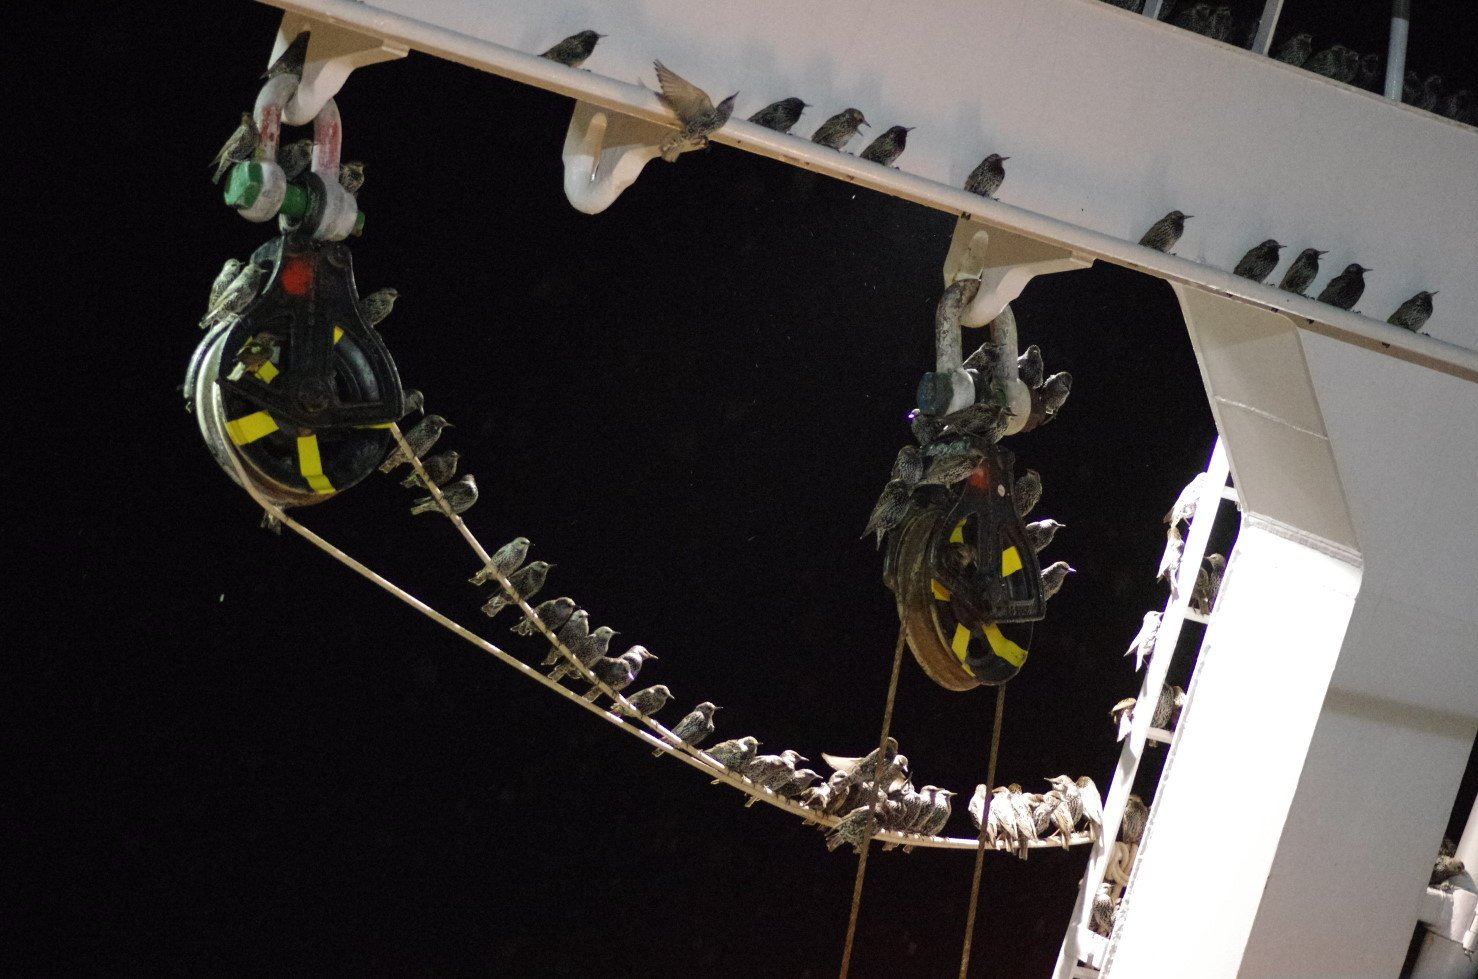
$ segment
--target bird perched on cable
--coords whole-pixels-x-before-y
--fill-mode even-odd
[[[1064,529],[1065,525],[1060,523],[1053,519],[1050,518],[1025,524],[1027,542],[1034,552],[1040,552],[1053,541],[1057,530]]]
[[[742,774],[757,755],[759,742],[750,735],[740,738],[723,741],[706,750],[706,753],[726,769]]]
[[[1091,908],[1090,929],[1097,934],[1106,937],[1111,936],[1116,912],[1116,906],[1111,892],[1113,885],[1108,882],[1103,882],[1100,886]]]
[[[506,577],[512,574],[522,566],[531,545],[528,538],[519,536],[506,543],[490,556],[489,566],[485,566],[469,579],[469,583],[479,586],[494,578],[494,569],[500,574]]]
[[[993,153],[985,157],[966,178],[964,189],[968,192],[994,199],[1005,178],[1003,162],[1011,158]]]
[[[933,792],[929,794],[928,816],[923,820],[919,831],[922,836],[937,836],[944,828],[952,814],[952,798],[957,794],[950,790],[935,787]],[[926,791],[931,787],[925,786]]]
[[[398,291],[393,288],[387,287],[378,290],[358,300],[356,306],[361,317],[368,326],[375,327],[390,314],[398,297]]]
[[[1136,794],[1131,793],[1128,798],[1120,824],[1118,835],[1119,841],[1129,844],[1138,844],[1142,837],[1149,813],[1147,808],[1142,798]]]
[[[1093,780],[1085,775],[1078,778],[1075,783],[1078,789],[1081,811],[1081,818],[1086,822],[1091,838],[1096,841],[1102,833],[1103,807],[1102,796]]]
[[[859,854],[867,842],[867,829],[874,816],[872,806],[863,805],[851,810],[838,824],[827,830],[826,845],[829,852],[833,852],[844,843],[851,845]]]
[[[1307,70],[1326,77],[1334,78],[1339,72],[1344,62],[1343,53],[1346,49],[1343,45],[1335,44],[1319,51],[1307,60],[1302,66]]]
[[[1308,59],[1312,51],[1312,35],[1307,33],[1299,33],[1285,41],[1280,47],[1275,55],[1275,60],[1299,67],[1303,66]]]
[[[531,600],[544,585],[549,571],[553,566],[543,561],[535,561],[508,576],[508,580],[514,591],[526,602]],[[494,617],[513,601],[500,589],[482,606],[483,613],[489,617]]]
[[[1234,269],[1234,274],[1260,283],[1264,281],[1276,266],[1279,260],[1279,250],[1285,247],[1274,239],[1267,239],[1252,248],[1243,256]]]
[[[810,105],[795,97],[790,97],[774,102],[750,116],[748,121],[780,133],[788,133],[796,123],[803,112]]]
[[[304,138],[288,143],[284,143],[278,148],[276,161],[289,182],[302,176],[310,167],[314,141],[310,138]]]
[[[1381,55],[1377,52],[1369,52],[1360,57],[1358,68],[1358,83],[1362,88],[1372,91],[1379,92],[1383,91],[1384,77],[1384,72],[1381,68]]]
[[[1063,371],[1048,377],[1042,384],[1042,406],[1046,416],[1042,424],[1054,419],[1069,397],[1073,378],[1070,372]]]
[[[665,140],[660,149],[662,158],[668,162],[674,162],[682,152],[703,147],[707,144],[709,135],[721,127],[729,119],[738,93],[728,96],[715,107],[707,94],[656,61],[654,63],[660,87],[659,100],[674,113],[681,124],[679,131]]]
[[[1452,856],[1440,855],[1434,864],[1429,880],[1429,887],[1438,887],[1444,890],[1451,890],[1452,886],[1449,882],[1454,878],[1464,873],[1466,869],[1463,862]]]
[[[454,449],[427,457],[421,464],[430,480],[439,485],[455,475],[460,455]],[[401,485],[408,488],[425,487],[425,483],[420,474],[413,471],[406,479],[402,480]]]
[[[819,774],[813,770],[806,768],[793,771],[771,788],[776,794],[787,799],[796,799],[811,788],[820,778]]]
[[[1041,801],[1034,806],[1035,828],[1040,838],[1045,840],[1049,830],[1054,831],[1064,849],[1069,849],[1071,842],[1071,837],[1076,819],[1072,812],[1070,804],[1062,792],[1055,789],[1044,794]]]
[[[860,537],[864,538],[870,534],[875,534],[878,547],[886,533],[898,525],[909,513],[911,506],[911,488],[900,479],[893,479],[888,482],[873,509],[866,526]]]
[[[238,315],[247,308],[256,297],[266,278],[266,271],[256,264],[249,262],[242,266],[236,275],[220,293],[214,305],[200,321],[200,329],[207,330]]]
[[[1011,811],[1010,790],[1003,785],[988,790],[986,785],[978,783],[968,806],[968,811],[977,832],[984,831],[987,839],[993,849],[998,849],[1003,842],[1009,850],[1015,851],[1019,844],[1017,837],[1014,817]]]
[[[404,441],[416,458],[424,456],[437,441],[445,429],[454,426],[440,415],[434,414],[425,417],[403,435]],[[387,473],[401,465],[409,463],[410,457],[398,443],[394,449],[379,466],[380,472]]]
[[[1420,291],[1407,300],[1389,317],[1387,323],[1418,333],[1432,314],[1433,310],[1432,298],[1438,291]]]
[[[1225,566],[1225,556],[1214,553],[1205,556],[1193,587],[1191,602],[1192,607],[1203,614],[1210,614],[1218,593]]]
[[[301,78],[310,36],[310,31],[302,31],[297,34],[278,57],[260,77],[265,80],[284,74],[291,74]]]
[[[618,714],[630,718],[647,717],[661,710],[670,701],[672,694],[667,686],[660,684],[638,691],[626,698],[630,710],[618,703],[612,706]]]
[[[1062,795],[1074,828],[1082,817],[1084,809],[1084,802],[1079,784],[1068,775],[1059,775],[1046,780]]]
[[[1014,508],[1019,516],[1024,517],[1031,513],[1039,502],[1043,489],[1038,471],[1027,469],[1023,475],[1015,480],[1012,489],[1012,497]]]
[[[1362,294],[1365,286],[1363,274],[1371,270],[1356,263],[1351,263],[1345,270],[1330,281],[1318,296],[1318,300],[1345,310],[1351,310]]]
[[[566,645],[576,662],[586,670],[592,670],[595,664],[607,653],[612,638],[618,633],[609,626],[601,626],[582,638],[575,641],[573,645]],[[548,677],[557,681],[565,676],[580,676],[579,670],[567,660],[558,663]]]
[[[1193,516],[1206,479],[1206,472],[1200,472],[1182,488],[1171,508],[1162,519],[1165,524],[1174,527],[1183,522],[1190,520]]]
[[[467,474],[441,489],[443,500],[453,514],[462,514],[472,507],[478,499],[478,489],[475,478],[472,474]],[[443,512],[441,504],[431,494],[415,501],[410,511],[413,515],[434,512]]]
[[[560,647],[573,653],[590,634],[588,611],[576,609],[561,627],[555,630],[556,642],[552,643],[541,665],[548,666],[567,661]]]
[[[1136,659],[1135,668],[1136,672],[1142,668],[1144,662],[1152,655],[1161,620],[1161,612],[1151,611],[1145,614],[1140,628],[1124,655],[1135,655]]]
[[[213,311],[228,288],[240,273],[244,263],[234,258],[228,258],[214,280],[210,289],[206,312],[207,316]]]
[[[1045,373],[1044,362],[1040,348],[1033,343],[1018,357],[1017,364],[1018,378],[1029,388],[1037,388],[1043,385]]]
[[[855,108],[848,108],[824,121],[815,131],[811,137],[813,143],[835,149],[840,150],[855,136],[861,126],[870,126],[861,111]]]
[[[908,133],[915,127],[893,126],[873,140],[859,155],[862,159],[891,167],[906,148]]]
[[[976,450],[971,449],[961,453],[937,456],[933,458],[918,485],[923,486],[932,485],[951,486],[965,479],[977,466],[983,458],[983,454]]]
[[[1167,253],[1176,243],[1184,232],[1184,221],[1194,216],[1185,214],[1178,210],[1172,210],[1148,229],[1140,240],[1138,244]]]
[[[795,801],[800,805],[806,808],[818,811],[822,811],[826,809],[830,799],[831,787],[830,782],[812,785],[798,796]]]
[[[1015,833],[1017,841],[1016,857],[1023,860],[1029,859],[1030,843],[1040,841],[1037,833],[1034,807],[1043,797],[1030,793],[1024,793],[1020,785],[1013,783],[1007,786],[1009,794],[1010,811],[1015,823]]]
[[[714,732],[713,716],[719,707],[710,702],[705,701],[697,705],[695,709],[685,716],[670,730],[678,741],[691,747],[696,748]],[[662,750],[654,751],[654,757],[660,757]]]
[[[412,412],[419,411],[424,418],[424,393],[417,389],[404,389],[402,402],[403,408],[402,418],[409,416]]]
[[[792,749],[787,749],[780,754],[762,755],[751,756],[740,771],[743,776],[761,787],[772,788],[795,772],[798,763],[809,760]]]
[[[1286,272],[1279,286],[1281,290],[1302,295],[1317,275],[1319,270],[1319,258],[1328,252],[1306,247],[1295,259]]]
[[[598,40],[606,36],[591,30],[584,30],[562,40],[539,56],[572,68],[579,68],[591,55],[597,44]]]
[[[590,666],[591,672],[611,690],[621,692],[631,685],[639,674],[644,663],[649,659],[657,659],[656,655],[649,652],[644,646],[635,645],[616,658],[600,657]],[[599,687],[593,687],[583,696],[586,701],[594,701],[602,692]]]
[[[557,634],[574,614],[577,607],[573,599],[565,596],[543,601],[532,609],[534,614],[550,632]],[[509,628],[516,634],[530,637],[537,631],[533,620],[527,617]]]
[[[211,182],[218,183],[226,171],[235,164],[251,158],[259,144],[259,132],[251,114],[242,112],[240,124],[231,134],[211,162],[214,172]]]
[[[341,164],[338,171],[337,178],[342,190],[352,195],[358,193],[365,181],[365,164],[359,161],[350,161]]]
[[[1057,561],[1041,572],[1041,578],[1044,600],[1054,597],[1060,590],[1068,574],[1077,571],[1064,561]]]
[[[911,488],[917,484],[924,471],[924,459],[918,448],[912,445],[904,445],[897,454],[890,473],[890,480],[896,480]]]

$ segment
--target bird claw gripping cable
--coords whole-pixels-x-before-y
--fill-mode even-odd
[[[256,101],[255,122],[261,135],[255,157],[234,164],[226,186],[225,201],[253,222],[278,217],[283,233],[260,246],[243,268],[251,295],[232,313],[219,304],[207,314],[207,334],[192,356],[183,390],[209,448],[222,468],[237,480],[236,458],[259,491],[282,506],[318,503],[365,478],[383,458],[392,439],[387,428],[405,413],[404,393],[394,361],[377,331],[360,314],[350,252],[341,239],[363,227],[355,198],[338,183],[340,119],[331,99],[314,120],[313,168],[290,184],[275,160],[282,106],[295,92],[297,77],[279,74],[269,79]]]

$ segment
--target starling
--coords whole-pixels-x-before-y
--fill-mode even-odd
[[[619,693],[631,685],[639,674],[646,660],[658,658],[641,645],[635,645],[617,658],[599,657],[590,667],[592,673],[603,683],[612,690]],[[584,697],[587,701],[594,701],[602,692],[598,687],[593,687]]]
[[[874,748],[864,756],[860,757],[837,756],[823,752],[822,757],[826,764],[833,768],[837,774],[846,779],[871,779],[879,754],[879,748]],[[899,746],[896,738],[889,736],[882,749],[883,759],[894,759],[898,754]]]
[[[1282,290],[1302,295],[1317,275],[1319,270],[1319,258],[1328,252],[1307,247],[1297,257],[1286,272],[1279,286]]]
[[[1264,282],[1279,262],[1279,250],[1285,246],[1272,239],[1267,239],[1249,250],[1236,265],[1234,274],[1260,283]]]
[[[802,113],[809,105],[795,96],[774,102],[750,116],[748,121],[780,133],[788,133],[798,120]]]
[[[275,334],[264,331],[249,338],[235,357],[248,371],[255,373],[265,363],[271,360],[278,347],[281,338]]]
[[[812,785],[820,779],[819,774],[810,769],[798,769],[790,773],[773,787],[772,791],[784,798],[793,800],[805,793]],[[907,817],[907,810],[905,809],[905,820]]]
[[[1161,620],[1161,612],[1152,611],[1146,613],[1142,621],[1141,627],[1124,655],[1134,654],[1136,658],[1135,669],[1137,673],[1142,667],[1144,662],[1152,655]]]
[[[590,634],[588,611],[576,608],[566,620],[564,624],[557,628],[551,627],[557,641],[551,645],[541,665],[549,666],[566,662],[561,647],[573,653]]]
[[[1070,777],[1066,775],[1060,775],[1047,780],[1062,797],[1074,828],[1082,817],[1084,806],[1081,790],[1076,782]]]
[[[906,148],[907,134],[915,127],[893,126],[875,138],[860,154],[859,158],[891,167]]]
[[[1140,796],[1131,793],[1128,797],[1120,824],[1118,835],[1119,840],[1128,844],[1137,844],[1141,839],[1149,815],[1147,807]]]
[[[1443,116],[1468,125],[1478,124],[1478,117],[1475,113],[1474,93],[1467,89],[1461,89],[1445,97],[1442,102],[1438,112]]]
[[[1342,67],[1344,46],[1336,44],[1319,51],[1306,61],[1302,67],[1316,74],[1332,78],[1336,77]]]
[[[1042,486],[1039,474],[1034,469],[1027,469],[1022,477],[1015,480],[1012,490],[1013,504],[1019,516],[1024,517],[1031,513],[1039,501],[1042,493]]]
[[[905,445],[900,450],[895,459],[890,475],[890,479],[902,482],[905,486],[912,488],[923,475],[924,467],[923,457],[916,446]]]
[[[1102,833],[1103,803],[1101,794],[1093,780],[1087,776],[1080,776],[1075,783],[1077,787],[1080,800],[1081,816],[1086,822],[1091,838],[1096,841]]]
[[[1138,244],[1163,252],[1168,252],[1180,238],[1184,230],[1184,221],[1194,216],[1184,214],[1178,210],[1173,210],[1152,225],[1140,240]]]
[[[506,577],[514,573],[523,563],[526,558],[530,545],[529,539],[525,537],[517,537],[501,547],[489,557],[491,568],[485,566],[469,579],[469,583],[479,586],[494,578],[492,568],[496,568],[497,572]]]
[[[939,418],[942,425],[941,436],[954,436],[963,435],[979,437],[990,442],[998,441],[1003,433],[1011,415],[1010,411],[993,400],[977,402]]]
[[[478,497],[478,490],[475,478],[472,474],[468,474],[441,489],[444,502],[454,515],[463,513],[474,505]],[[413,515],[434,512],[443,512],[441,505],[433,496],[429,495],[415,501],[410,511]]]
[[[871,125],[865,120],[862,112],[855,108],[848,108],[823,122],[810,137],[812,142],[827,147],[840,150],[856,135],[859,127]]]
[[[509,582],[514,592],[526,602],[532,599],[544,585],[548,572],[553,566],[543,561],[536,561],[531,563],[509,576]],[[512,602],[500,588],[482,607],[483,614],[493,617]]]
[[[800,805],[806,808],[819,811],[825,810],[830,800],[831,788],[830,783],[823,783],[812,786],[799,795],[795,801]]]
[[[1031,795],[1022,792],[1020,786],[1014,784],[1008,787],[1011,813],[1015,821],[1015,833],[1018,844],[1016,855],[1023,860],[1028,858],[1030,843],[1039,841],[1033,809],[1033,799]]]
[[[1041,572],[1041,580],[1045,599],[1049,599],[1055,596],[1062,586],[1068,574],[1077,571],[1064,561],[1057,561]]]
[[[1213,11],[1209,3],[1198,3],[1181,14],[1174,20],[1175,26],[1200,34],[1206,33],[1211,21]]]
[[[725,768],[737,772],[743,772],[756,756],[759,743],[754,737],[747,736],[740,738],[723,741],[706,750],[707,754]]]
[[[226,291],[242,270],[243,264],[240,260],[233,258],[228,258],[224,264],[211,286],[207,306],[207,316],[213,311]]]
[[[306,56],[306,52],[310,36],[310,31],[302,31],[295,37],[260,78],[267,79],[285,74],[291,74],[301,78]]]
[[[1153,716],[1151,720],[1151,727],[1169,731],[1174,731],[1179,710],[1183,706],[1185,699],[1185,691],[1177,685],[1162,684],[1162,688],[1157,698]]]
[[[1043,384],[1045,373],[1044,363],[1040,349],[1037,345],[1032,344],[1018,357],[1017,366],[1019,379],[1029,388],[1038,388]]]
[[[962,367],[968,370],[973,369],[986,374],[993,372],[997,357],[996,345],[993,341],[987,340],[962,361]]]
[[[1233,16],[1231,8],[1226,5],[1219,5],[1213,12],[1204,32],[1206,36],[1214,40],[1226,42],[1231,32]]]
[[[1203,560],[1202,567],[1198,569],[1197,577],[1193,587],[1191,602],[1192,607],[1202,614],[1209,615],[1215,602],[1222,578],[1226,560],[1222,554],[1209,554]]]
[[[1276,60],[1296,66],[1303,66],[1308,59],[1312,50],[1312,35],[1305,33],[1301,33],[1290,38],[1282,44],[1275,55]]]
[[[1043,384],[1042,391],[1042,406],[1046,416],[1044,420],[1044,424],[1055,417],[1067,400],[1071,390],[1072,376],[1069,372],[1063,371],[1048,377]]]
[[[639,691],[626,698],[630,710],[618,704],[614,705],[615,711],[623,716],[634,718],[639,717],[645,718],[661,710],[671,699],[672,693],[665,685],[659,684]]]
[[[358,300],[356,307],[361,317],[367,325],[372,327],[376,326],[390,314],[398,297],[398,291],[393,288],[387,287],[378,290]]]
[[[421,464],[430,480],[439,485],[455,475],[460,455],[454,449],[427,457]],[[408,488],[425,488],[425,483],[420,474],[413,471],[406,479],[402,480],[401,485]]]
[[[580,667],[586,670],[593,670],[594,665],[607,653],[612,638],[618,633],[609,626],[601,626],[584,637],[566,646]],[[565,676],[584,676],[575,666],[566,660],[558,664],[548,676],[557,681]]]
[[[992,848],[997,849],[1004,842],[1009,850],[1016,851],[1018,844],[1014,818],[1010,808],[1010,790],[1002,785],[989,790],[985,784],[977,784],[974,794],[969,802],[968,809],[971,820],[978,832],[983,830]]]
[[[718,129],[730,118],[738,92],[726,98],[715,108],[707,94],[665,67],[659,60],[654,63],[661,91],[658,99],[677,116],[681,129],[661,145],[661,155],[665,161],[674,162],[682,152],[703,147],[707,144],[709,135]]]
[[[405,443],[417,458],[424,456],[440,437],[445,428],[454,427],[446,419],[439,415],[432,414],[425,417],[407,432],[403,436]],[[380,465],[380,472],[388,473],[400,465],[409,463],[409,459],[404,448],[397,444],[395,448]]]
[[[1111,893],[1113,885],[1108,882],[1103,882],[1100,886],[1091,908],[1090,929],[1097,934],[1106,937],[1111,936],[1116,911],[1116,907]]]
[[[1439,887],[1445,890],[1451,890],[1450,880],[1464,873],[1465,867],[1462,861],[1450,856],[1439,856],[1434,865],[1429,880],[1428,887]]]
[[[1360,57],[1358,68],[1358,83],[1361,88],[1379,93],[1383,91],[1385,73],[1381,68],[1381,55],[1377,52],[1369,52]]]
[[[919,446],[928,446],[938,437],[943,427],[936,417],[928,415],[916,409],[909,414],[911,432]]]
[[[932,485],[951,486],[967,478],[983,458],[983,454],[975,450],[971,450],[964,453],[938,456],[932,460],[924,476],[919,482],[920,486]]]
[[[1342,273],[1332,279],[1318,296],[1319,301],[1347,310],[1351,310],[1362,294],[1365,286],[1363,274],[1371,270],[1356,263],[1350,263]]]
[[[585,30],[566,38],[543,53],[541,57],[572,68],[579,68],[591,55],[599,39],[606,36],[591,30]]]
[[[259,138],[258,130],[251,114],[242,112],[241,121],[211,162],[214,172],[211,182],[218,183],[226,171],[235,164],[251,158],[258,146]]]
[[[337,178],[342,189],[349,194],[357,194],[364,184],[365,178],[365,165],[358,161],[349,161],[340,165]]]
[[[1403,81],[1402,98],[1403,103],[1415,105],[1421,95],[1421,81],[1413,70],[1408,69],[1405,73]]]
[[[860,536],[864,538],[870,534],[875,534],[878,547],[886,533],[898,525],[909,512],[911,489],[902,480],[894,479],[887,483],[870,516],[866,527]]]
[[[783,781],[796,771],[796,763],[803,758],[794,751],[788,748],[783,754],[760,755],[752,756],[740,771],[743,776],[760,787],[771,788]]]
[[[403,404],[404,412],[401,417],[406,417],[414,411],[419,411],[424,418],[424,395],[419,389],[403,389]]]
[[[1436,291],[1420,291],[1404,302],[1390,317],[1386,322],[1419,333],[1433,312],[1432,296],[1437,295]]]
[[[1361,58],[1359,53],[1346,47],[1340,53],[1340,64],[1334,76],[1335,80],[1348,84],[1354,82],[1359,73]]]
[[[947,823],[952,813],[952,798],[956,793],[948,789],[935,788],[929,799],[928,814],[923,821],[919,831],[922,836],[938,836]]]
[[[1442,96],[1443,88],[1443,79],[1438,75],[1433,74],[1428,76],[1423,83],[1421,92],[1415,104],[1417,108],[1430,112],[1435,111]]]
[[[671,730],[672,735],[681,743],[691,747],[696,748],[714,732],[713,715],[720,708],[706,701],[697,705],[695,709],[681,719]],[[654,757],[660,757],[662,750],[654,751]]]
[[[1034,552],[1038,553],[1051,543],[1057,531],[1066,527],[1052,518],[1033,522],[1025,525],[1027,541],[1032,548]]]
[[[256,264],[246,263],[240,270],[232,281],[224,288],[215,305],[200,322],[200,328],[208,330],[225,321],[236,316],[246,309],[256,297],[266,277],[266,271]]]
[[[993,153],[986,157],[967,177],[964,186],[966,191],[990,198],[994,198],[1005,178],[1003,162],[1011,158]]]
[[[1061,792],[1055,789],[1042,796],[1042,801],[1036,804],[1033,810],[1036,831],[1040,839],[1050,829],[1054,829],[1062,846],[1066,850],[1070,847],[1073,828],[1076,820],[1072,813],[1069,802]]]
[[[873,817],[872,807],[863,805],[853,809],[836,825],[827,831],[826,844],[829,852],[833,852],[844,843],[850,844],[859,854],[865,845],[867,838],[867,828]]]
[[[295,180],[303,175],[310,167],[314,141],[309,137],[289,143],[284,143],[278,148],[276,162],[283,171],[285,178],[289,181]]]
[[[1455,856],[1456,850],[1456,844],[1450,837],[1444,836],[1439,846],[1438,852],[1439,856]]]
[[[534,614],[547,629],[556,634],[569,622],[577,607],[573,599],[565,596],[543,601],[532,609]],[[526,617],[511,627],[511,631],[518,635],[531,636],[537,631],[532,619]]]

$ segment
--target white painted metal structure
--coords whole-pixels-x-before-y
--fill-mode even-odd
[[[1008,301],[1031,274],[1103,259],[1169,280],[1178,294],[1245,515],[1195,680],[1192,708],[1183,714],[1105,971],[1124,976],[1394,976],[1413,932],[1437,841],[1478,726],[1478,233],[1478,131],[1092,0],[934,0],[930,4],[756,1],[722,5],[646,0],[589,5],[478,0],[271,0],[287,10],[285,38],[312,15],[315,40],[367,61],[415,48],[576,98],[567,151],[567,193],[582,210],[601,211],[641,170],[656,125],[670,118],[640,81],[655,56],[716,95],[741,90],[740,117],[781,96],[800,95],[816,106],[798,131],[851,104],[879,123],[915,125],[901,173],[734,120],[715,139],[973,219],[969,237],[997,285],[981,289],[977,311]],[[1245,249],[1265,238],[1331,250],[1313,291],[1352,260],[1373,267],[1358,316],[1227,273]],[[530,55],[582,27],[609,33],[584,73]],[[956,190],[978,160],[993,150],[1013,157],[1001,203]],[[1385,315],[1418,289],[1442,290],[1428,338],[1384,325]],[[1173,207],[1195,215],[1173,256],[1133,245],[1148,224]],[[333,96],[332,66],[310,63],[298,99]]]

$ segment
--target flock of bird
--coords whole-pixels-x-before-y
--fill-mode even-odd
[[[977,785],[968,807],[972,822],[994,849],[1007,849],[1025,861],[1031,843],[1055,836],[1065,849],[1070,845],[1072,834],[1080,823],[1085,826],[1091,839],[1096,840],[1101,832],[1103,813],[1102,798],[1093,780],[1088,775],[1073,779],[1065,774],[1045,780],[1053,787],[1047,793],[1025,793],[1017,783],[990,788],[984,784]]]

